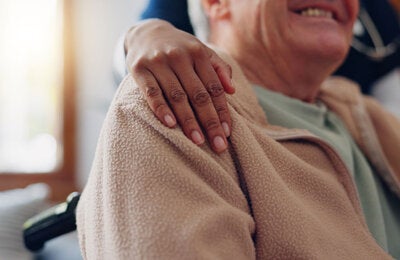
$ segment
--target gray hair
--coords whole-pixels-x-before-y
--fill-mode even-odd
[[[205,13],[202,5],[201,0],[188,0],[188,9],[189,15],[194,31],[195,34],[201,41],[206,42],[208,41],[208,37],[210,33],[210,29],[207,15]]]

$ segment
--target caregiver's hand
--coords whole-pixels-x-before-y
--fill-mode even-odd
[[[135,26],[128,31],[125,42],[125,48],[127,55],[127,63],[128,69],[144,94],[149,105],[159,120],[165,125],[172,128],[178,123],[187,137],[200,146],[205,140],[202,128],[214,152],[220,153],[226,150],[228,143],[226,138],[231,134],[231,120],[224,92],[231,94],[235,91],[231,82],[231,68],[213,51],[192,35],[177,29],[167,22],[160,20],[150,20]]]

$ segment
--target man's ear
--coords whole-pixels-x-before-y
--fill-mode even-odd
[[[203,7],[208,16],[212,19],[221,19],[229,17],[230,13],[230,1],[228,0],[202,0]]]

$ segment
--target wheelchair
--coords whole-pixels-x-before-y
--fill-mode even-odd
[[[80,197],[80,193],[74,192],[67,197],[66,201],[40,213],[27,220],[23,225],[23,239],[25,246],[29,251],[34,252],[41,251],[44,247],[46,242],[53,239],[73,231],[76,230],[76,208]]]

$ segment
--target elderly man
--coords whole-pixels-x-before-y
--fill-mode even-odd
[[[382,77],[386,76],[395,69],[400,67],[400,24],[398,18],[399,11],[396,15],[396,9],[400,11],[400,0],[360,0],[360,9],[358,18],[353,29],[354,37],[349,53],[345,61],[334,74],[344,76],[351,79],[359,84],[363,93],[368,94],[372,94],[377,91],[372,89],[379,86],[374,85],[378,80],[382,80]],[[187,0],[149,0],[147,6],[141,16],[142,19],[157,18],[168,21],[176,27],[187,32],[193,33],[193,29],[188,16],[188,9]],[[115,67],[116,76],[116,80],[119,84],[125,75],[125,66],[124,59],[117,58],[120,60],[120,67]],[[117,53],[124,55],[119,45]],[[387,88],[382,92],[388,92]]]
[[[78,207],[77,224],[83,256],[88,259],[204,259],[386,259],[399,256],[400,227],[399,223],[400,165],[397,159],[400,145],[399,122],[372,100],[362,97],[356,87],[344,79],[327,79],[346,57],[358,8],[356,0],[202,0],[211,28],[210,41],[224,51],[218,51],[224,62],[212,51],[190,36],[174,29],[168,24],[156,20],[133,28],[131,44],[137,51],[129,56],[132,74],[123,81],[110,108],[100,138],[92,171]],[[232,69],[232,81],[237,93],[227,99],[230,118],[226,119],[226,109],[221,109],[223,86],[232,92],[227,63]],[[193,114],[187,107],[190,102],[215,152],[206,146]],[[172,128],[176,120],[182,125],[182,129]],[[169,102],[177,118],[171,112],[165,100]],[[210,103],[216,104],[216,110],[210,109]],[[157,117],[170,128],[165,128]]]

